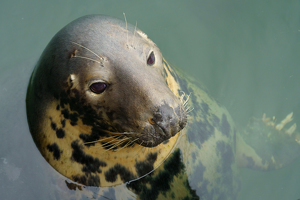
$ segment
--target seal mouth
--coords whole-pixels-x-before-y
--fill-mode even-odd
[[[155,124],[154,125],[150,125],[144,128],[144,131],[140,133],[134,132],[129,132],[125,131],[123,132],[119,132],[103,131],[110,135],[115,136],[124,136],[128,138],[133,143],[135,143],[141,146],[148,147],[155,147],[167,140],[176,135],[177,134],[172,134],[163,128]]]
[[[177,134],[184,128],[188,120],[184,119],[183,120],[175,126],[174,127],[172,123],[167,124],[168,128],[161,126],[157,124],[150,124],[146,127],[144,129],[140,134],[136,134],[134,140],[136,140],[135,143],[145,147],[155,147],[164,142],[175,136]]]

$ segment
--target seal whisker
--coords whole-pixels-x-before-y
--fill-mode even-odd
[[[159,138],[159,136],[155,136],[153,133],[149,133],[151,136],[155,138]],[[152,142],[153,142],[153,141],[152,140]]]
[[[82,143],[84,144],[89,144],[98,142],[106,140],[112,138],[110,137],[105,137],[105,138],[93,141],[87,142]]]
[[[111,148],[113,145],[113,143],[107,142],[107,143],[100,145],[107,150],[104,151],[108,150],[105,148]]]
[[[121,132],[123,133],[116,132],[104,131],[110,134],[120,135],[124,135],[135,134],[135,132]]]
[[[121,134],[121,135],[134,134],[136,133],[134,132],[124,132],[119,134]]]
[[[125,140],[129,140],[129,138],[124,138],[126,139],[122,139],[122,140],[116,143],[112,144],[110,148],[105,150],[106,151],[110,150],[119,146],[119,144],[121,144],[123,142],[125,141],[123,140],[127,141]]]
[[[70,41],[72,42],[71,43],[75,44],[89,51],[99,58],[101,60],[103,60],[103,58],[98,55],[94,52],[88,48],[82,45],[75,42]],[[76,56],[74,57],[78,57],[80,56]],[[99,60],[98,62],[100,63]]]
[[[108,137],[108,139],[115,138],[109,141],[107,141],[107,143],[111,143],[111,142],[119,139],[123,136],[119,135],[115,135],[117,136],[114,135],[110,137]],[[106,145],[105,143],[104,145]]]
[[[192,116],[188,114],[187,113],[187,118],[188,120],[192,120],[193,118],[193,116]]]
[[[184,100],[183,105],[186,105],[188,101],[191,94],[191,92],[188,96],[187,94],[187,97],[185,101]]]
[[[186,112],[187,114],[194,110],[194,108],[188,107],[186,110]]]
[[[123,11],[123,13],[125,20],[126,25],[127,37],[127,43],[126,43],[128,46],[128,35],[127,22],[125,13]]]
[[[136,23],[133,37],[132,46],[133,47],[134,47],[134,43],[136,30],[137,26],[137,20]]]
[[[76,57],[81,58],[93,61],[99,63],[100,64],[102,63],[98,61],[87,57],[80,56],[75,55],[75,56],[72,57]]]
[[[121,136],[118,137],[113,139],[114,140],[108,141],[106,142],[108,143],[101,145],[104,147],[110,146],[111,145],[115,143],[113,141],[119,140]]]
[[[125,144],[122,148],[115,150],[118,151],[119,151],[127,147],[133,143],[134,143],[134,142],[130,140],[130,141],[126,143],[126,146]]]
[[[139,138],[134,139],[136,140],[132,140],[132,144],[133,143],[139,139]]]
[[[186,112],[187,111],[192,107],[190,106],[186,107],[185,108]]]
[[[183,102],[183,99],[185,95],[185,92],[184,91],[180,91],[184,94],[180,95],[180,101]]]
[[[124,142],[124,141],[129,140],[132,138],[130,137],[131,138],[128,137],[124,139],[122,139],[119,141],[113,144],[118,145],[119,145]]]

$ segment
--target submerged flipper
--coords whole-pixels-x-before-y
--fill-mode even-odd
[[[237,144],[238,148],[237,147],[238,162],[241,167],[244,167],[261,170],[268,170],[277,169],[283,167],[291,162],[300,155],[300,134],[296,130],[296,124],[294,124],[288,128],[286,128],[287,124],[292,121],[293,112],[291,113],[279,123],[277,125],[276,122],[275,117],[271,118],[266,118],[265,113],[261,119],[251,119],[246,128],[241,134]]]

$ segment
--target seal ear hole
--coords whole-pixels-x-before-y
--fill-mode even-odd
[[[149,65],[153,65],[155,62],[155,56],[153,51],[152,51],[149,56],[147,60],[147,64]]]
[[[89,87],[92,92],[96,94],[101,94],[107,87],[107,85],[105,83],[101,82],[98,82],[94,83]]]

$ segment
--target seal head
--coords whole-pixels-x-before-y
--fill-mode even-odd
[[[178,137],[177,133],[185,127],[187,120],[185,109],[178,95],[179,87],[174,78],[170,74],[160,51],[156,45],[141,31],[135,27],[115,18],[98,15],[81,17],[70,23],[55,35],[42,54],[33,72],[27,91],[27,116],[32,135],[39,149],[50,164],[63,174],[74,180],[87,185],[108,186],[116,184],[140,177],[152,170],[162,162],[170,152]],[[109,164],[109,160],[117,157],[123,153],[122,159],[133,153],[137,154],[138,149],[132,148],[153,149],[150,155],[156,155],[149,169],[139,172],[134,164],[123,166],[131,172],[131,176],[118,181],[111,181],[107,176],[105,181],[100,181],[99,174],[103,174],[116,166],[117,162]],[[162,148],[166,148],[163,141],[174,141],[166,153],[160,154]],[[141,160],[149,161],[150,152],[139,158],[135,156],[135,163]],[[134,170],[130,170],[131,166]]]

